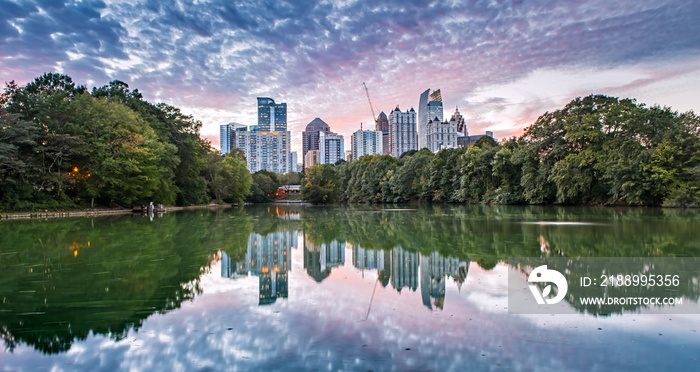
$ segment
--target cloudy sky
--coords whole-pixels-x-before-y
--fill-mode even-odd
[[[519,134],[541,114],[561,107],[573,98],[595,93],[634,98],[649,105],[669,106],[679,111],[700,110],[700,2],[693,0],[627,0],[417,1],[258,1],[196,0],[192,2],[161,0],[58,1],[54,0],[0,0],[0,82],[26,83],[46,72],[63,72],[87,87],[101,86],[116,78],[141,91],[148,101],[175,105],[204,123],[202,134],[218,146],[218,125],[233,121],[246,124],[256,124],[256,96],[266,96],[288,104],[288,123],[293,135],[292,150],[301,151],[301,131],[317,116],[348,139],[363,121],[367,128],[374,120],[362,84],[366,81],[377,114],[399,106],[404,110],[417,106],[420,93],[427,88],[441,89],[447,118],[458,107],[465,117],[472,135],[491,129],[499,139]]]

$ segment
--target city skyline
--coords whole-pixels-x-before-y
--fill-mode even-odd
[[[231,122],[255,124],[258,110],[250,103],[257,97],[271,97],[288,104],[288,129],[292,134],[292,150],[301,153],[301,135],[305,125],[319,116],[349,143],[350,135],[360,127],[371,128],[374,123],[362,82],[367,83],[376,115],[397,106],[418,109],[420,93],[429,88],[441,89],[445,114],[459,108],[472,135],[492,131],[497,139],[518,135],[542,113],[558,109],[575,97],[597,94],[634,98],[649,105],[671,106],[675,111],[699,110],[700,60],[700,4],[692,1],[655,1],[515,2],[498,5],[482,2],[422,2],[418,4],[350,2],[278,2],[272,7],[251,3],[240,7],[220,0],[195,5],[172,2],[116,1],[49,2],[25,1],[1,3],[4,18],[0,23],[0,76],[3,83],[13,80],[23,85],[46,72],[64,73],[89,88],[120,79],[141,92],[148,101],[170,103],[204,123],[201,134],[218,146],[220,125]]]

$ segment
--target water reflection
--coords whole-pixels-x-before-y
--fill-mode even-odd
[[[445,285],[447,278],[452,278],[459,291],[468,276],[469,260],[462,260],[435,252],[424,254],[409,251],[398,246],[389,251],[374,249],[366,249],[356,244],[334,240],[327,243],[314,243],[299,230],[286,230],[265,235],[250,233],[244,258],[237,261],[231,258],[225,251],[221,251],[221,276],[234,280],[246,278],[252,275],[258,277],[258,287],[259,305],[268,305],[273,303],[279,298],[287,298],[289,293],[289,273],[291,269],[292,249],[298,248],[298,236],[303,236],[303,264],[306,274],[319,284],[328,278],[333,270],[346,264],[346,251],[352,255],[351,262],[363,279],[366,272],[376,271],[377,281],[384,287],[390,285],[399,295],[405,289],[415,293],[420,287],[423,304],[430,310],[436,309],[443,310],[445,301]],[[279,210],[275,210],[275,214],[279,216]],[[287,212],[281,216],[290,216]]]
[[[246,253],[244,259],[237,262],[232,260],[225,252],[221,252],[221,277],[235,279],[251,275],[259,277],[259,305],[273,304],[278,298],[288,298],[288,290],[289,272],[291,268],[291,249],[298,245],[298,231],[284,231],[269,234],[264,236],[256,233],[251,233],[248,241]]]
[[[329,276],[333,268],[344,265],[345,259],[345,250],[346,244],[335,240],[328,243],[322,243],[318,244],[312,243],[305,235],[304,244],[304,267],[309,276],[313,278],[320,283]]]
[[[591,209],[580,208],[422,207],[412,211],[383,210],[372,207],[310,208],[283,206],[273,207],[170,213],[152,220],[138,216],[46,221],[2,221],[0,229],[0,335],[9,351],[0,352],[0,365],[21,365],[28,370],[70,362],[75,355],[82,356],[81,368],[89,369],[92,361],[102,369],[204,369],[219,365],[251,370],[284,368],[304,370],[409,369],[457,370],[472,362],[476,369],[498,369],[498,362],[514,370],[531,370],[541,364],[552,370],[592,370],[596,354],[619,369],[659,364],[660,356],[671,355],[671,364],[681,369],[696,365],[700,340],[690,331],[697,330],[697,317],[682,323],[674,316],[672,327],[657,325],[670,318],[650,318],[643,327],[630,316],[599,317],[604,314],[632,314],[636,308],[612,309],[580,308],[570,319],[510,316],[505,308],[505,263],[509,257],[571,257],[570,267],[576,267],[578,256],[631,257],[700,256],[697,234],[700,213],[684,211]],[[700,275],[696,270],[688,274],[687,297],[698,300]],[[271,347],[265,335],[282,334],[288,340],[279,350]],[[620,346],[616,353],[605,354],[610,343]],[[53,355],[35,359],[31,349]],[[606,335],[597,328],[616,330]],[[563,222],[526,224],[535,221]]]

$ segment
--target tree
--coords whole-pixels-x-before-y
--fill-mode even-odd
[[[340,192],[339,188],[340,182],[340,175],[333,165],[325,164],[318,164],[306,169],[306,176],[302,183],[302,200],[316,204],[331,204],[339,201]]]
[[[247,168],[246,163],[233,156],[221,156],[215,149],[206,154],[206,160],[205,177],[211,193],[218,202],[226,201],[236,203],[242,203],[249,194],[251,189],[252,182],[252,178]]]
[[[251,193],[248,200],[255,203],[264,203],[269,202],[275,199],[276,193],[278,188],[281,184],[278,180],[277,174],[266,170],[261,170],[252,175],[253,179],[253,184],[251,189]]]
[[[96,98],[84,93],[73,100],[71,106],[74,111],[74,118],[69,128],[71,133],[80,137],[87,145],[87,160],[83,168],[78,167],[79,175],[76,180],[83,184],[83,195],[91,200],[91,206],[97,197],[108,203],[116,202],[125,205],[138,202],[143,203],[150,201],[157,195],[164,199],[157,202],[171,203],[174,194],[164,195],[158,189],[168,182],[168,171],[159,166],[161,159],[172,155],[175,150],[174,146],[166,146],[158,141],[153,131],[138,114],[129,108],[105,98]]]

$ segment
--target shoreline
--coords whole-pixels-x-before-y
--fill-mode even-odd
[[[8,212],[0,213],[0,220],[33,219],[39,218],[43,219],[52,218],[83,217],[116,215],[131,214],[136,213],[131,209],[86,209],[84,210],[55,211],[35,212]],[[238,204],[230,204],[215,204],[184,206],[172,206],[166,207],[166,212],[171,211],[176,211],[193,209],[214,208],[228,208],[236,206]]]

